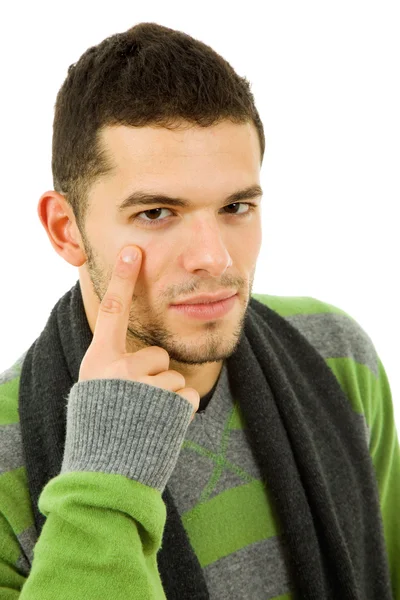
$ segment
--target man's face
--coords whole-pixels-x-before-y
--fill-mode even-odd
[[[171,360],[188,364],[198,364],[224,360],[234,352],[243,328],[246,309],[250,299],[257,259],[261,244],[261,196],[242,199],[235,205],[225,199],[232,193],[259,184],[260,150],[256,128],[251,124],[239,125],[225,122],[216,126],[173,131],[151,127],[135,128],[120,126],[106,128],[101,135],[104,147],[115,165],[114,172],[99,180],[91,189],[89,196],[89,211],[82,234],[87,260],[80,270],[86,269],[93,286],[92,299],[98,304],[105,294],[118,253],[125,245],[138,245],[142,251],[142,264],[132,300],[127,337],[127,352],[133,352],[147,346],[160,346],[167,350]],[[198,294],[215,292],[229,290],[238,294],[231,310],[225,316],[204,321],[190,317],[170,308],[170,304]],[[117,208],[131,193],[137,190],[186,199],[189,207],[168,206],[166,202],[132,206],[121,211]],[[256,205],[253,211],[247,203]]]

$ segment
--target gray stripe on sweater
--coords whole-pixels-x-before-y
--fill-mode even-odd
[[[24,553],[21,553],[18,559],[15,564],[15,567],[17,571],[21,573],[24,577],[28,577],[30,573],[31,567],[31,563],[29,563]]]
[[[378,357],[372,341],[368,335],[357,322],[346,316],[341,314],[326,313],[316,314],[295,315],[284,317],[287,321],[302,333],[321,355],[324,359],[345,357],[352,358],[357,362],[365,365],[378,377],[379,373],[378,368]]]
[[[20,423],[9,424],[0,426],[0,474],[19,468],[24,466],[24,460],[22,446]]]
[[[17,536],[19,543],[20,543],[22,552],[16,563],[16,567],[24,576],[28,576],[30,571],[33,559],[33,550],[38,538],[35,526],[33,525],[26,529]]]
[[[203,570],[209,591],[211,600],[268,600],[277,596],[290,593],[291,588],[287,559],[280,535],[247,546],[207,566]]]

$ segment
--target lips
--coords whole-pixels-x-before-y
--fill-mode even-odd
[[[204,321],[214,321],[216,324],[221,319],[227,315],[235,306],[238,295],[234,293],[232,296],[223,300],[212,302],[204,303],[204,301],[200,303],[192,304],[187,303],[170,306],[170,310],[181,317],[185,319]]]
[[[185,299],[175,303],[172,305],[184,305],[205,304],[214,303],[234,296],[237,292],[227,291],[223,291],[216,294],[203,294]]]

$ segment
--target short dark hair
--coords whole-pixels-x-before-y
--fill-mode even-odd
[[[88,48],[75,64],[70,65],[67,76],[57,95],[53,125],[52,168],[54,189],[65,196],[74,213],[79,229],[83,232],[88,206],[88,190],[95,181],[110,170],[111,166],[99,142],[99,135],[104,127],[115,125],[122,125],[138,127],[151,126],[172,129],[185,124],[207,127],[225,120],[238,124],[253,122],[258,133],[260,145],[260,164],[262,163],[265,147],[264,129],[247,79],[238,75],[227,61],[207,45],[182,32],[154,23],[138,23],[125,32],[110,36],[96,46]]]

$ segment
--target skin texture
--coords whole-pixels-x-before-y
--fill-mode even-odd
[[[108,127],[101,132],[102,144],[114,166],[113,171],[97,181],[89,191],[89,208],[84,231],[79,231],[72,210],[62,195],[53,190],[45,192],[39,200],[38,214],[54,249],[70,264],[78,267],[85,310],[90,328],[94,331],[99,305],[107,288],[119,251],[127,245],[138,245],[142,252],[142,263],[132,299],[125,350],[132,353],[148,346],[161,346],[170,356],[170,367],[185,376],[186,386],[195,388],[201,397],[210,391],[218,378],[224,361],[234,352],[242,332],[245,314],[251,294],[258,255],[261,247],[261,197],[242,200],[244,204],[226,209],[226,197],[235,191],[260,183],[260,151],[257,133],[253,124],[236,124],[226,121],[215,126],[204,128],[194,126],[172,131],[150,127],[134,128],[122,126]],[[228,289],[239,294],[234,306],[224,317],[208,321],[199,321],[176,313],[169,308],[170,303],[201,293],[214,293],[222,289]],[[188,199],[190,208],[170,207],[158,204],[132,207],[120,214],[116,207],[132,192],[136,189]],[[250,211],[247,202],[257,206],[244,218],[237,215]],[[153,226],[145,226],[149,221],[158,223]]]

